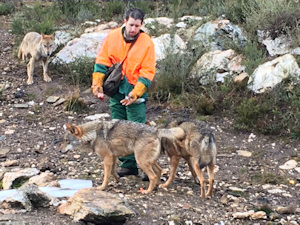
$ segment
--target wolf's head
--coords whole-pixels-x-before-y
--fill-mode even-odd
[[[61,143],[60,144],[60,152],[65,153],[73,149],[74,146],[76,146],[80,145],[81,142],[82,130],[80,127],[66,123],[64,126],[64,128],[66,132]]]
[[[101,125],[101,121],[93,121],[78,126],[65,123],[63,127],[66,132],[62,141],[60,145],[60,152],[65,153],[69,150],[74,149],[72,148],[79,145],[82,143],[89,143],[89,141],[92,145],[96,139],[97,134],[97,130],[99,129]]]
[[[41,36],[41,46],[45,55],[45,56],[50,57],[51,54],[55,51],[56,47],[55,41],[55,37],[54,33],[50,35],[46,35],[42,33]]]

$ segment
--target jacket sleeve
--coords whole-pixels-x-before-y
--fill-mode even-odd
[[[99,50],[96,57],[94,68],[94,72],[100,72],[105,74],[108,68],[109,67],[113,64],[112,63],[109,57],[108,50],[109,43],[108,42],[108,38],[106,37],[103,41]]]
[[[149,45],[147,50],[142,61],[140,70],[139,71],[139,76],[148,79],[149,81],[153,81],[155,74],[155,49],[154,44],[151,39],[150,45]]]

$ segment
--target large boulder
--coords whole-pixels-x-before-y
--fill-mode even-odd
[[[116,224],[123,223],[126,219],[126,217],[130,216],[135,213],[127,207],[124,202],[119,196],[109,193],[100,190],[96,188],[84,188],[86,189],[81,189],[77,192],[65,203],[61,205],[57,209],[59,213],[64,214],[70,215],[75,221],[82,221],[89,222],[97,224]]]
[[[251,77],[248,82],[248,88],[257,93],[262,93],[273,88],[274,86],[278,84],[284,79],[289,77],[294,79],[293,80],[298,83],[300,80],[300,70],[298,65],[294,57],[290,54],[286,54],[286,55],[276,58],[273,60],[265,63],[259,66],[253,73]]]

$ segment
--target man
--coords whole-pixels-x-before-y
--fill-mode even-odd
[[[103,99],[103,82],[105,74],[108,68],[117,62],[121,62],[125,58],[122,68],[122,77],[118,92],[110,98],[110,107],[112,119],[120,119],[133,121],[142,123],[146,123],[146,108],[145,101],[147,98],[147,90],[154,78],[155,74],[155,49],[154,44],[150,37],[145,33],[141,29],[144,17],[144,12],[136,7],[127,11],[124,21],[124,26],[111,31],[103,42],[101,47],[97,55],[93,73],[92,92],[98,98]],[[133,154],[128,156],[119,158],[121,162],[121,169],[117,172],[119,176],[138,175],[138,168]],[[148,180],[145,175],[142,180]]]

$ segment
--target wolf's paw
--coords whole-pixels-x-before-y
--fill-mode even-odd
[[[96,188],[96,189],[101,191],[105,189],[105,186],[102,186],[102,185]]]
[[[160,184],[158,187],[162,189],[166,188],[168,186],[165,184]]]
[[[33,84],[33,80],[32,79],[28,79],[27,82],[28,86],[29,85]]]
[[[44,76],[44,81],[49,82],[53,81],[52,80],[49,76]]]

